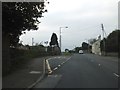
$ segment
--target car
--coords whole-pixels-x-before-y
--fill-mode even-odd
[[[83,54],[83,50],[79,50],[79,54]]]

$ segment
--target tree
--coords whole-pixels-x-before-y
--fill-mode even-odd
[[[51,39],[50,46],[55,45],[59,47],[58,43],[58,39],[56,34],[54,32],[51,37]]]
[[[89,44],[85,42],[83,42],[82,45],[82,49],[84,50],[88,50]]]
[[[120,38],[119,33],[120,35],[120,30],[116,30],[114,31],[108,35],[106,42],[106,48],[107,52],[118,52],[119,48],[118,44],[119,45],[118,43],[120,42]]]
[[[65,52],[69,52],[69,49],[65,49]]]
[[[12,55],[10,51],[11,51],[10,49],[11,45],[12,47],[16,47],[19,41],[19,36],[26,30],[30,31],[31,30],[37,30],[38,28],[37,26],[39,22],[38,19],[39,18],[43,17],[42,14],[43,13],[47,11],[47,10],[44,9],[46,0],[45,2],[2,2],[2,54],[3,52],[2,57],[2,67],[3,75],[7,74],[9,72],[12,65],[11,62],[12,58],[11,57]]]
[[[44,9],[45,5],[45,2],[3,2],[2,5],[2,35],[6,37],[9,37],[7,38],[11,41],[10,42],[9,46],[16,46],[16,45],[19,41],[19,37],[22,33],[22,31],[29,30],[27,31],[32,30],[36,30],[38,29],[37,24],[41,23],[38,20],[39,17],[43,17],[42,14],[43,13],[47,11],[47,10]]]
[[[88,41],[90,45],[91,43],[91,45],[97,41],[97,39],[93,38],[94,39],[89,39]]]
[[[78,53],[79,51],[80,49],[81,51],[82,47],[75,47],[75,52]]]
[[[108,37],[103,39],[102,41],[101,39],[100,45],[101,51],[110,52],[119,52],[120,45],[119,47],[120,38],[119,33],[120,35],[120,30],[116,30],[112,32],[108,35]],[[105,49],[104,51],[104,47],[103,40],[105,43]]]

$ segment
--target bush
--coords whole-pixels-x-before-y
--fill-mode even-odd
[[[33,59],[31,58],[41,57],[49,55],[50,54],[46,53],[43,49],[42,51],[40,47],[39,49],[37,48],[32,49],[34,48],[32,48],[28,50],[18,49],[14,48],[10,48],[10,58],[11,66],[10,64],[11,68],[10,66],[10,72],[15,70],[23,66],[28,62],[29,62],[29,60]]]

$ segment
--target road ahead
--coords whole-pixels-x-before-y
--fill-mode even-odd
[[[117,58],[110,57],[106,57],[90,54],[75,54],[70,57],[64,58],[64,59],[59,57],[59,59],[57,58],[52,59],[49,61],[50,65],[52,68],[53,73],[50,75],[40,83],[37,86],[36,84],[36,88],[43,87],[48,88],[46,87],[57,88],[118,88],[118,77],[119,79],[118,70],[118,62]],[[64,64],[63,65],[60,63],[64,62]],[[55,69],[57,66],[59,68]],[[56,64],[55,66],[56,62],[58,65],[58,66]],[[53,67],[54,65],[54,68]]]

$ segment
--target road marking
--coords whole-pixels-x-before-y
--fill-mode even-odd
[[[57,70],[59,68],[57,67],[52,70]]]
[[[119,75],[115,73],[112,73],[116,76],[119,77]]]
[[[46,59],[49,60],[53,58],[51,58]]]
[[[67,60],[71,59],[71,57],[67,59]]]
[[[101,66],[101,64],[98,64],[98,66]]]
[[[51,74],[52,72],[52,71],[49,64],[48,60],[46,60],[47,67],[48,71],[48,74]]]
[[[59,56],[58,58],[60,58]]]
[[[63,65],[63,63],[60,64]]]
[[[40,74],[42,72],[38,71],[32,71],[28,73],[32,74]]]
[[[55,71],[56,70],[69,60],[71,57],[69,58],[64,62],[63,62],[53,69]],[[48,70],[49,71],[50,70],[51,74],[52,72],[51,71],[53,71],[49,69],[49,68],[50,68],[48,64]],[[45,61],[48,63],[48,60]],[[58,58],[60,58],[59,56]]]
[[[59,68],[61,65],[58,65]]]
[[[63,64],[65,63],[64,61]]]

